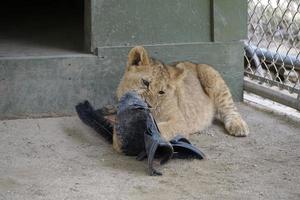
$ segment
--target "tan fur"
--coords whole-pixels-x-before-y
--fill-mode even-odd
[[[224,81],[218,72],[208,65],[202,64],[196,64],[189,62],[181,62],[170,65],[165,65],[160,62],[150,58],[146,50],[143,47],[139,46],[133,48],[129,53],[128,60],[125,72],[117,90],[117,97],[119,100],[121,96],[128,91],[133,90],[137,91],[152,107],[152,112],[157,122],[162,135],[168,140],[178,134],[182,134],[186,137],[193,133],[198,132],[210,125],[215,114],[217,114],[222,122],[224,122],[226,129],[230,135],[237,136],[246,136],[249,132],[247,125],[238,112],[235,106],[228,88]],[[144,84],[148,82],[150,86]]]

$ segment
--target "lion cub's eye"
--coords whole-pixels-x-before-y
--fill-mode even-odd
[[[165,94],[165,92],[164,91],[160,91],[157,93],[161,94]]]
[[[144,79],[142,79],[143,84],[147,87],[149,87],[150,83],[150,82]]]

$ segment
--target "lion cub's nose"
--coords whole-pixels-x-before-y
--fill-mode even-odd
[[[150,84],[150,82],[144,79],[142,79],[143,84],[148,88]]]

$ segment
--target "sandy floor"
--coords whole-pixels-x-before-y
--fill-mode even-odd
[[[226,135],[221,125],[217,122],[207,130],[192,136],[191,141],[205,152],[210,159],[204,161],[190,160],[174,160],[159,168],[165,174],[160,177],[151,177],[146,174],[146,162],[137,162],[134,158],[116,154],[109,145],[103,139],[90,129],[82,124],[76,117],[0,121],[0,199],[6,200],[31,199],[125,199],[218,199],[300,199],[300,123],[292,121],[285,117],[259,111],[249,106],[239,105],[240,110],[251,128],[251,135],[246,138],[236,138]]]

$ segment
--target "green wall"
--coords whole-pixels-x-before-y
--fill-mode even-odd
[[[189,60],[194,62],[211,64],[220,72],[228,84],[236,101],[242,100],[243,82],[243,50],[240,40],[246,38],[246,19],[247,13],[246,0],[135,0],[85,0],[85,37],[86,50],[95,54],[64,56],[58,56],[10,58],[0,58],[0,118],[11,118],[39,116],[58,116],[74,114],[74,105],[80,101],[88,99],[97,107],[114,102],[114,92],[121,77],[125,66],[128,52],[133,45],[144,45],[151,55],[166,62]]]
[[[92,12],[90,24],[92,36],[91,41],[91,49],[93,50],[98,47],[121,46],[148,45],[175,44],[180,43],[219,42],[238,41],[246,38],[247,12],[247,0],[121,0],[91,0],[89,4]]]
[[[102,1],[94,0],[92,6],[95,8],[92,16],[93,36],[93,43],[94,47],[113,46],[131,46],[141,44],[146,45],[157,44],[180,43],[203,42],[207,42],[211,40],[210,35],[210,4],[209,0],[184,0],[186,1],[178,0],[106,0]]]

